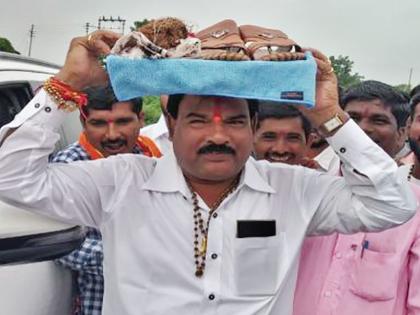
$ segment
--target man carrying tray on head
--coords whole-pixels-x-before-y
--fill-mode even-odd
[[[327,58],[316,50],[312,51],[318,67],[316,86],[316,107],[304,113],[322,131],[343,162],[343,178],[330,177],[305,168],[258,162],[249,157],[252,150],[252,123],[255,111],[254,102],[241,98],[188,95],[171,95],[168,103],[170,137],[175,151],[158,160],[129,154],[80,163],[48,165],[48,157],[59,137],[57,130],[72,105],[67,98],[83,106],[83,97],[78,92],[89,86],[107,84],[107,75],[96,58],[101,54],[107,54],[118,37],[113,33],[98,31],[87,37],[76,38],[71,43],[65,64],[55,78],[62,83],[54,88],[45,86],[15,119],[0,131],[0,197],[7,201],[62,220],[100,228],[103,237],[105,289],[103,315],[164,314],[236,314],[291,315],[297,268],[301,243],[306,235],[326,234],[335,231],[346,233],[383,230],[407,221],[415,212],[416,202],[404,176],[399,174],[397,165],[351,121],[339,107],[337,97],[337,82]]]

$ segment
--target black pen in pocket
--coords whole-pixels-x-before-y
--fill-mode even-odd
[[[368,249],[369,247],[369,242],[368,240],[364,240],[362,244],[362,246],[360,258],[363,258],[364,253],[365,249]]]

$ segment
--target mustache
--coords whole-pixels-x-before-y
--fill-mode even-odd
[[[265,159],[267,159],[274,158],[274,159],[278,158],[282,158],[287,156],[288,157],[294,158],[297,156],[293,153],[287,152],[283,153],[271,152],[267,152],[265,155]]]
[[[104,147],[116,145],[126,145],[127,143],[128,142],[124,139],[123,139],[119,138],[121,139],[110,140],[106,140],[101,142],[101,145]]]
[[[231,147],[227,145],[223,144],[217,145],[219,144],[210,144],[205,146],[204,146],[198,150],[198,154],[220,153],[226,154],[230,154],[235,155],[236,153],[236,151]]]

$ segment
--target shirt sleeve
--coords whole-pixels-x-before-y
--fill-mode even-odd
[[[56,260],[59,264],[74,271],[82,271],[89,274],[102,276],[103,272],[102,264],[103,260],[103,248],[102,241],[98,232],[91,228],[87,228],[90,230],[80,248],[71,252],[71,253]]]
[[[53,164],[48,164],[48,157],[54,151],[55,145],[59,138],[59,130],[68,113],[60,111],[44,90],[41,90],[10,123],[0,129],[0,142],[2,142],[0,149],[0,198],[6,202],[25,209],[70,223],[99,227],[106,217],[107,201],[112,196],[113,190],[111,172],[101,171],[106,161],[85,161],[68,164],[57,163]],[[6,138],[5,137],[12,128],[16,130]],[[98,188],[103,182],[108,183],[103,187]]]
[[[370,232],[380,231],[405,222],[415,214],[417,204],[415,196],[409,186],[406,175],[398,169],[397,164],[356,125],[355,121],[349,120],[337,131],[335,135],[327,139],[330,145],[339,156],[343,164],[342,169],[343,177],[332,177],[327,174],[318,173],[315,177],[310,175],[302,195],[306,209],[312,209],[309,226],[307,231],[308,235],[322,235],[334,232],[347,233],[353,233],[361,231]]]

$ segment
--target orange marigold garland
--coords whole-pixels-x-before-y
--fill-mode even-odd
[[[67,112],[71,112],[79,108],[87,105],[88,101],[87,94],[80,92],[75,91],[67,84],[54,77],[50,77],[44,84],[44,90],[52,97],[58,108]]]

